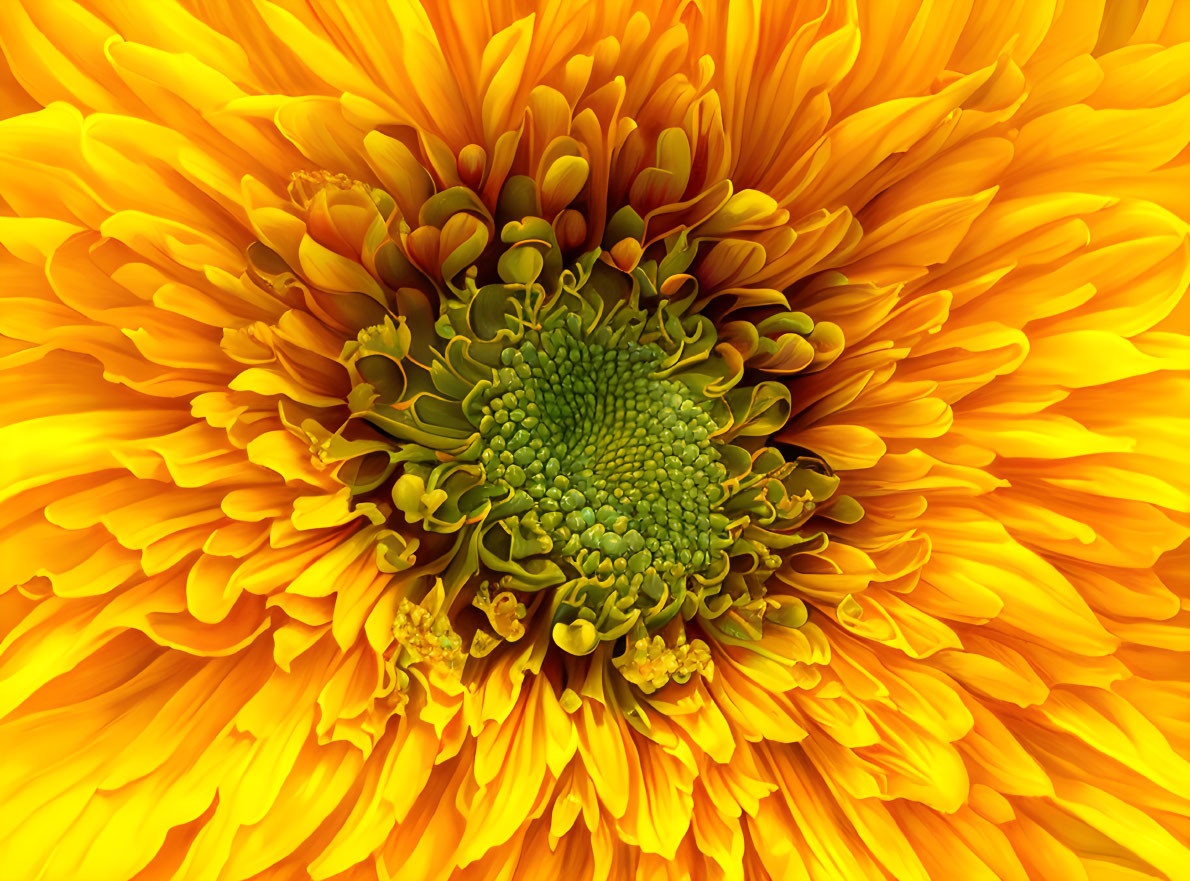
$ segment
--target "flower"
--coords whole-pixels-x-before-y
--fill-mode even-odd
[[[1190,485],[1185,473],[1190,262],[1190,24],[1179,4],[575,2],[20,2],[1,15],[0,238],[1,297],[0,852],[12,880],[453,878],[1178,879],[1190,863],[1186,575]]]

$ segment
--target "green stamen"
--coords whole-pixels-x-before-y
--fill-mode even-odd
[[[679,592],[687,577],[706,568],[715,552],[733,543],[722,523],[712,523],[711,513],[726,472],[710,439],[718,428],[705,406],[680,382],[657,376],[666,353],[655,344],[624,343],[615,347],[583,337],[558,312],[537,328],[527,330],[519,347],[506,349],[481,411],[480,434],[485,446],[480,457],[488,482],[524,490],[532,499],[555,554],[589,575],[609,560],[616,592],[636,605],[647,575],[667,580],[670,593]],[[559,487],[558,476],[565,476],[566,492]],[[651,607],[659,598],[644,598]],[[606,342],[609,334],[595,334]]]

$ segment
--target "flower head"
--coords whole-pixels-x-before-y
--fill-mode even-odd
[[[896,879],[1180,877],[1190,860],[1185,665],[1190,486],[1183,475],[1190,240],[1187,176],[1190,34],[1175,5],[710,2],[130,3],[22,1],[1,17],[0,244],[4,592],[0,593],[0,756],[0,849],[8,878],[25,879],[481,879],[523,877]]]

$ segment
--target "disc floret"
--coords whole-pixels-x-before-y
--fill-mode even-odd
[[[609,596],[612,590],[652,615],[650,623],[657,627],[678,611],[688,577],[711,568],[732,543],[725,517],[714,513],[726,474],[711,437],[721,428],[710,414],[711,402],[698,400],[683,383],[659,376],[665,352],[654,343],[624,342],[614,346],[607,326],[587,337],[575,315],[559,310],[525,333],[519,347],[505,349],[480,412],[481,460],[487,482],[528,494],[554,556],[569,563],[585,590],[585,604]]]

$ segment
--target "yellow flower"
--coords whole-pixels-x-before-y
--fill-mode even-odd
[[[663,2],[11,0],[0,14],[0,675],[0,875],[7,881],[328,879],[1042,879],[1175,881],[1190,874],[1189,474],[1190,18],[1181,2]]]

